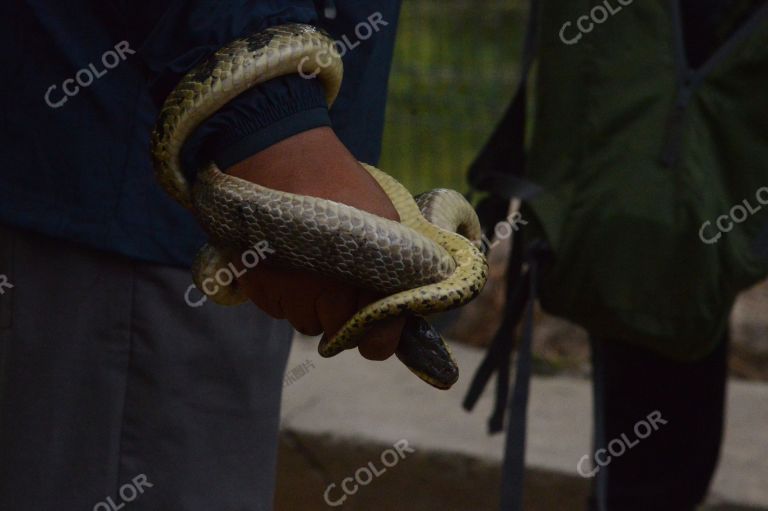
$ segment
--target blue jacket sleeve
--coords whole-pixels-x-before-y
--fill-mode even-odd
[[[273,144],[300,132],[317,127],[331,125],[324,93],[320,81],[304,79],[297,74],[274,79],[242,94],[202,124],[187,141],[182,152],[182,162],[190,178],[194,178],[190,171],[196,170],[209,161],[214,161],[220,169],[226,169]]]
[[[148,69],[150,77],[150,91],[156,103],[160,105],[183,75],[215,51],[235,39],[275,25],[292,22],[317,24],[317,13],[313,0],[272,0],[268,1],[222,0],[172,0],[145,37],[139,53]],[[182,153],[182,162],[190,178],[203,165],[212,159],[222,168],[226,168],[287,137],[311,128],[330,124],[323,92],[318,80],[304,80],[298,74],[275,79],[242,94],[202,124],[188,140]],[[139,11],[136,16],[146,15]]]

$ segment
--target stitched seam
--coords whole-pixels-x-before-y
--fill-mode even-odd
[[[131,370],[133,359],[134,321],[136,309],[136,292],[137,270],[137,263],[133,262],[130,264],[131,276],[131,281],[130,302],[128,328],[128,358],[126,366],[123,397],[118,439],[117,456],[117,467],[115,485],[112,495],[117,495],[123,479],[123,438],[125,431],[126,406],[131,375]]]
[[[0,307],[7,307],[7,313],[9,317],[7,325],[0,325],[0,397],[4,395],[5,389],[7,357],[12,336],[14,296],[10,292],[6,299],[10,302]],[[0,229],[5,233],[0,235],[8,238],[8,244],[5,250],[8,250],[9,268],[8,272],[14,279],[16,274],[16,250],[18,243],[17,232],[0,224]],[[5,418],[4,407],[0,407],[0,436],[4,428]],[[4,455],[0,450],[0,459],[3,459]]]

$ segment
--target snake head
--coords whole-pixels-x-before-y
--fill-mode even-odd
[[[459,369],[442,337],[432,325],[424,318],[420,316],[412,315],[406,321],[396,353],[397,357],[414,373],[427,383],[439,389],[448,390],[459,378]]]

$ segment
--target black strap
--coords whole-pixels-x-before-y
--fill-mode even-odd
[[[463,404],[466,410],[471,411],[493,375],[497,373],[494,411],[489,419],[489,433],[495,433],[503,430],[505,413],[509,409],[511,418],[507,432],[502,473],[501,511],[522,511],[528,395],[531,372],[531,350],[534,306],[537,293],[538,267],[547,250],[543,242],[535,242],[530,245],[527,254],[523,254],[522,235],[516,231],[512,241],[512,250],[507,271],[508,286],[502,322],[482,362],[473,378]],[[525,38],[520,80],[513,101],[496,130],[470,168],[468,178],[471,188],[490,193],[478,206],[478,215],[486,231],[492,230],[496,223],[507,215],[510,198],[516,197],[527,200],[541,192],[541,188],[524,178],[526,162],[525,153],[525,136],[528,78],[535,54],[539,0],[531,0],[528,24]],[[513,396],[509,401],[511,357],[514,345],[514,331],[525,309],[527,315],[518,355]],[[523,262],[527,262],[528,271],[523,275]]]
[[[525,195],[527,199],[538,187],[522,179],[525,160],[524,142],[527,80],[534,58],[535,52],[538,12],[538,0],[531,0],[529,17],[525,37],[520,79],[515,96],[503,119],[469,170],[468,179],[473,189],[491,192],[490,196],[479,204],[477,208],[482,224],[490,235],[496,222],[508,214],[510,197]],[[503,418],[508,388],[509,358],[512,348],[511,334],[517,324],[528,297],[526,283],[520,278],[523,256],[520,232],[515,230],[512,242],[512,250],[507,271],[507,277],[509,282],[502,322],[481,365],[477,370],[463,404],[465,409],[472,410],[492,375],[502,365],[506,370],[501,371],[497,387],[496,408],[489,424],[490,433],[499,432],[503,427]]]
[[[737,29],[731,34],[703,64],[696,68],[691,67],[688,60],[684,35],[683,19],[681,9],[681,0],[669,0],[672,23],[675,37],[674,41],[675,59],[677,71],[677,97],[671,113],[667,122],[667,130],[661,156],[662,163],[667,167],[671,167],[677,164],[682,150],[683,138],[688,108],[693,97],[706,78],[732,54],[744,40],[757,30],[763,28],[763,24],[768,18],[768,2],[759,8]]]
[[[526,308],[526,316],[522,341],[518,349],[514,391],[509,407],[510,422],[508,426],[505,444],[504,462],[502,469],[502,483],[500,505],[500,510],[523,511],[523,496],[525,469],[525,451],[527,432],[527,413],[532,364],[532,347],[534,308],[537,297],[539,259],[535,253],[529,260],[529,298]]]
[[[525,305],[528,299],[528,275],[521,277],[523,259],[521,235],[515,231],[512,242],[512,251],[510,255],[507,272],[508,284],[504,309],[501,323],[483,359],[474,376],[464,400],[463,406],[468,412],[473,409],[494,373],[498,372],[495,406],[494,410],[489,420],[489,434],[500,432],[503,428],[503,420],[508,397],[509,383],[509,363],[514,342],[513,337],[515,328],[518,323]]]
[[[533,328],[533,312],[538,290],[538,273],[540,264],[547,258],[548,250],[544,242],[536,241],[531,243],[525,257],[520,256],[522,242],[513,239],[513,252],[508,270],[508,288],[503,320],[484,358],[474,376],[463,404],[466,410],[471,411],[493,375],[497,374],[496,398],[493,412],[489,420],[489,433],[495,433],[503,430],[505,413],[509,410],[510,422],[507,431],[502,480],[501,509],[505,511],[522,511],[522,503],[526,437],[527,407],[532,361],[531,347]],[[524,310],[526,315],[522,338],[518,351],[514,389],[511,402],[509,396],[510,361],[514,342],[514,332]],[[527,266],[527,271],[521,275],[523,263]]]
[[[513,99],[501,121],[484,147],[469,169],[468,182],[473,189],[488,192],[497,197],[508,199],[515,197],[526,199],[533,197],[541,191],[539,186],[523,178],[525,166],[525,134],[528,79],[536,51],[537,24],[539,5],[538,0],[531,0],[529,18],[523,48],[520,79]],[[500,219],[482,219],[484,225],[496,222]]]

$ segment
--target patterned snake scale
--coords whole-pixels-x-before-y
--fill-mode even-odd
[[[480,240],[480,224],[470,204],[458,192],[437,189],[415,198],[392,177],[371,166],[362,164],[387,194],[401,217],[399,223],[329,200],[271,190],[222,172],[212,163],[200,172],[191,188],[179,163],[182,145],[197,126],[240,93],[270,79],[299,71],[311,72],[312,62],[322,62],[324,66],[313,71],[324,87],[330,107],[340,88],[343,73],[341,60],[328,35],[310,25],[290,24],[272,28],[228,44],[186,75],[165,101],[152,136],[152,151],[157,178],[166,191],[182,205],[192,210],[210,236],[210,242],[201,249],[191,271],[198,287],[242,251],[265,239],[273,251],[268,260],[282,267],[315,271],[386,295],[357,312],[337,333],[320,343],[319,353],[326,358],[356,346],[373,323],[398,316],[408,316],[396,355],[420,378],[438,388],[447,389],[458,379],[458,368],[443,340],[421,315],[448,310],[473,300],[485,284],[488,269],[486,259],[471,240]],[[210,297],[219,304],[232,305],[246,301],[236,282]]]

